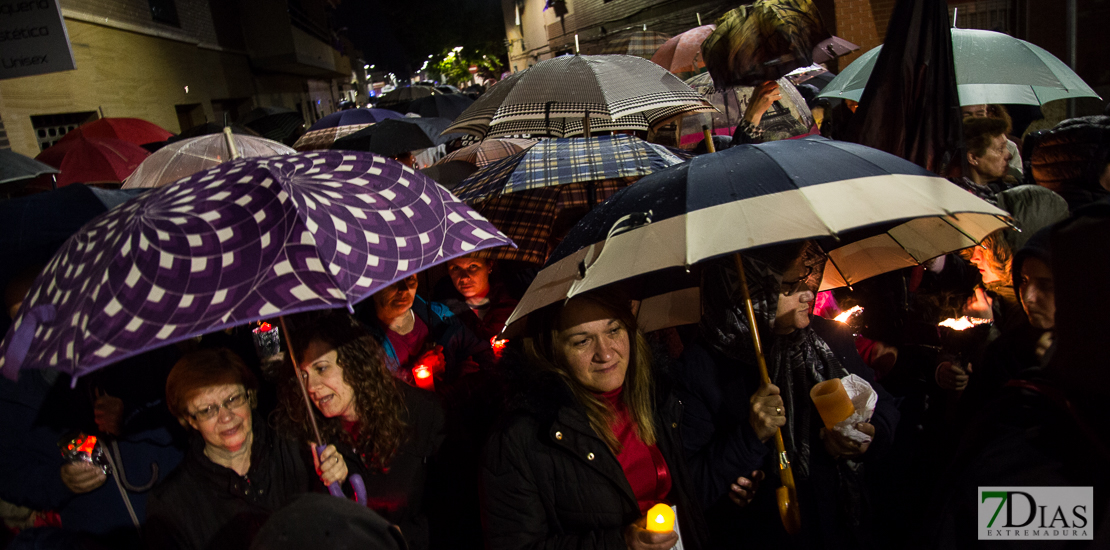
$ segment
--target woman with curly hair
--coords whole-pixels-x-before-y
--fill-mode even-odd
[[[369,507],[400,527],[412,550],[429,548],[429,538],[424,495],[427,458],[437,452],[443,440],[444,414],[433,394],[407,385],[393,377],[385,366],[383,350],[377,339],[355,320],[344,312],[330,312],[320,316],[303,316],[291,331],[291,348],[298,356],[297,365],[311,401],[323,417],[319,423],[321,437],[338,447],[353,473],[361,474],[365,482]],[[287,364],[278,386],[286,428],[306,440],[313,439],[311,421],[291,366]]]

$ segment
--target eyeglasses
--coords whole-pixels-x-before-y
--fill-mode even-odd
[[[199,421],[208,421],[218,416],[220,411],[221,406],[230,412],[240,408],[247,404],[249,400],[249,395],[243,391],[229,397],[220,404],[210,405],[190,414],[193,419]]]
[[[789,296],[803,289],[803,288],[808,289],[807,283],[809,278],[813,273],[814,267],[806,264],[804,273],[796,280],[792,281],[782,281],[780,285],[780,294],[784,296]]]

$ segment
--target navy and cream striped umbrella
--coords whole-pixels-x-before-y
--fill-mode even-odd
[[[1007,226],[1006,213],[936,175],[896,156],[867,147],[818,137],[732,147],[650,175],[618,193],[586,215],[554,251],[511,317],[510,323],[539,308],[604,285],[638,277],[642,297],[672,295],[663,309],[672,313],[683,305],[694,305],[692,320],[649,319],[645,325],[654,329],[697,319],[697,301],[677,291],[688,282],[680,275],[690,266],[704,260],[767,245],[814,238],[834,237],[841,240],[825,244],[828,257],[821,289],[835,288],[974,245],[991,232]],[[667,287],[667,279],[675,281],[678,288]]]
[[[447,132],[465,132],[481,137],[488,135],[512,135],[512,133],[492,133],[491,128],[509,122],[528,121],[538,131],[517,133],[541,134],[543,129],[558,126],[558,119],[591,119],[591,130],[595,121],[602,122],[638,114],[645,116],[647,128],[653,128],[680,114],[713,110],[712,106],[687,85],[661,67],[643,58],[624,55],[575,55],[546,60],[506,78],[494,86],[458,117]]]
[[[33,285],[3,343],[0,367],[11,378],[24,368],[53,368],[77,376],[148,350],[232,326],[307,310],[348,307],[406,276],[482,248],[512,244],[487,221],[428,178],[395,161],[364,153],[329,151],[236,160],[148,192],[92,220],[62,246]]]

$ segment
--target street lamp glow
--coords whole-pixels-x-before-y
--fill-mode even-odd
[[[368,69],[372,67],[368,64],[366,64],[365,66],[364,64],[364,69]]]

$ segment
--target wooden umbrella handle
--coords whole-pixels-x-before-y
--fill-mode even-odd
[[[796,489],[791,466],[786,452],[781,430],[777,428],[774,436],[776,453],[779,464],[779,472],[782,486],[775,490],[781,519],[787,533],[793,535],[800,531],[801,521]],[[760,376],[762,384],[767,385],[771,384],[763,352],[754,310],[747,283],[741,255],[737,252],[734,256],[740,280],[740,286],[749,323]]]

